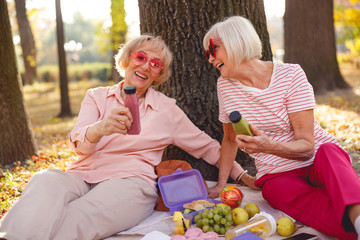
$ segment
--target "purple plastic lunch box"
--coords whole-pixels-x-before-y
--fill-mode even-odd
[[[166,206],[170,209],[172,216],[175,211],[181,211],[185,208],[183,206],[185,203],[189,203],[195,200],[205,199],[216,204],[221,202],[214,199],[207,198],[207,190],[203,179],[200,172],[195,169],[184,171],[182,169],[178,168],[174,173],[160,177],[158,181],[159,188],[163,199]],[[191,215],[196,215],[198,211],[196,212],[192,212]]]

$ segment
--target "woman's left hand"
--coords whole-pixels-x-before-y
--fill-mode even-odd
[[[260,152],[265,152],[272,147],[272,140],[264,134],[258,129],[254,126],[250,124],[250,127],[254,135],[255,136],[241,135],[241,134],[236,136],[236,141],[238,145],[239,149],[249,154]]]
[[[255,177],[250,175],[246,173],[240,178],[242,179],[240,179],[242,183],[248,187],[254,190],[262,190],[256,186],[255,187],[255,182],[256,178]]]
[[[221,192],[224,187],[221,187],[217,185],[216,186],[209,188],[208,189],[208,197],[211,198],[216,198],[220,197]]]

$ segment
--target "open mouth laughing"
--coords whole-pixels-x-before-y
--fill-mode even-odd
[[[224,63],[218,63],[215,67],[220,70],[220,68],[224,66]]]
[[[140,78],[144,80],[147,80],[149,78],[147,76],[137,71],[135,71],[135,75]]]

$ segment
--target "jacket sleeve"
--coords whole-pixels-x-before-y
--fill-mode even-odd
[[[100,111],[98,105],[93,97],[92,90],[88,90],[84,99],[81,104],[81,108],[75,126],[69,135],[69,144],[73,151],[80,155],[85,155],[93,153],[96,149],[96,143],[90,143],[86,137],[86,133],[89,126],[90,126],[99,120],[100,115]]]

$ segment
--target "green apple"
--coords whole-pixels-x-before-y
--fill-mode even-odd
[[[256,214],[260,213],[260,210],[258,206],[254,203],[249,203],[247,204],[246,204],[244,208],[248,213],[250,218],[251,218]]]
[[[239,207],[232,209],[232,218],[235,225],[238,225],[247,222],[249,219],[249,215],[246,210],[240,207]]]
[[[297,226],[295,224],[293,220],[287,217],[282,217],[278,219],[277,224],[277,231],[279,234],[280,235],[286,237],[291,235],[297,230]]]

